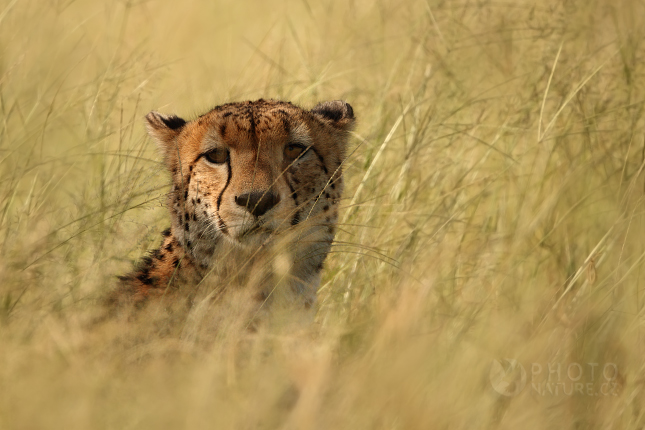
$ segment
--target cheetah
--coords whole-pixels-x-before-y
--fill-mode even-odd
[[[269,302],[280,280],[284,281],[290,302],[309,310],[315,302],[322,268],[335,235],[340,199],[343,188],[342,169],[349,135],[355,124],[353,108],[344,101],[327,101],[307,111],[289,102],[262,99],[255,101],[237,102],[220,105],[191,121],[153,111],[146,116],[148,134],[156,141],[172,179],[172,187],[166,198],[172,225],[164,231],[162,245],[140,261],[132,273],[120,277],[119,287],[109,295],[108,303],[142,305],[157,297],[170,297],[178,290],[199,286],[206,277],[217,277],[225,282],[235,279],[250,286],[256,299],[263,304]]]

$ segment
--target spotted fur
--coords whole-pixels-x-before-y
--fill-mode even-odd
[[[255,277],[260,300],[267,301],[277,281],[271,274],[277,255],[286,256],[288,285],[293,299],[307,307],[313,304],[320,280],[320,272],[335,234],[339,202],[343,188],[341,171],[348,135],[355,122],[352,107],[343,101],[324,102],[307,111],[287,102],[258,100],[221,105],[192,121],[152,112],[146,116],[148,132],[158,143],[172,178],[172,188],[167,198],[172,227],[165,231],[162,245],[141,261],[133,272],[120,278],[122,283],[109,300],[113,303],[133,302],[139,305],[152,297],[171,294],[178,289],[196,285],[207,275],[262,273]],[[303,150],[295,160],[286,156],[294,146]],[[222,162],[223,150],[227,151],[228,157]]]

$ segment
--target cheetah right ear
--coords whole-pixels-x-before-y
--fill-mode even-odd
[[[353,109],[349,103],[341,100],[336,100],[319,103],[311,111],[312,113],[326,122],[332,124],[333,126],[342,130],[349,131],[353,129],[355,124],[355,118]]]
[[[185,120],[174,115],[168,116],[162,114],[155,111],[146,114],[147,128],[149,135],[155,139],[164,151],[168,145],[177,137],[186,123]]]

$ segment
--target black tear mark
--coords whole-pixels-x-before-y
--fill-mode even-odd
[[[324,158],[322,156],[315,148],[311,147],[311,149],[317,156],[322,166],[322,168],[325,174],[328,175],[328,170],[325,164]]]
[[[229,157],[226,162],[228,170],[228,174],[226,183],[222,190],[218,196],[216,203],[216,213],[218,224],[219,229],[223,234],[227,234],[227,227],[226,225],[220,216],[219,213],[220,208],[223,194],[229,185],[232,177],[232,170],[231,166],[230,157]]]
[[[230,160],[230,156],[226,162],[228,170],[227,180],[222,190],[218,196],[217,201],[217,205],[216,207],[218,212],[219,212],[221,204],[223,194],[229,185],[232,177],[232,172]]]

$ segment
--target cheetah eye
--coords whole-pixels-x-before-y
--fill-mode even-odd
[[[222,164],[227,161],[229,157],[229,153],[227,149],[221,148],[217,148],[205,154],[205,158],[210,162],[216,164]]]
[[[286,145],[286,146],[284,150],[284,154],[287,159],[293,160],[297,159],[300,155],[304,153],[307,148],[305,145],[294,143]]]

